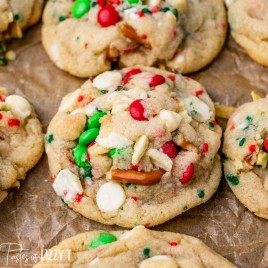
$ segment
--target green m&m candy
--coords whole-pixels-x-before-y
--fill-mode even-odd
[[[73,149],[72,153],[74,160],[74,161],[78,167],[83,168],[91,168],[91,166],[87,158],[87,147],[79,144]]]
[[[76,18],[80,18],[87,13],[90,9],[90,0],[77,0],[73,5],[71,10],[72,16]]]
[[[108,233],[102,233],[94,240],[93,240],[89,246],[89,247],[94,249],[95,248],[96,248],[105,244],[107,244],[117,241],[117,237],[112,234]]]
[[[90,128],[100,128],[101,124],[99,121],[100,119],[101,118],[106,115],[106,113],[101,111],[100,111],[98,112],[97,112],[90,117],[87,122],[87,126],[88,130]]]
[[[140,1],[138,0],[127,0],[129,4],[139,4]]]
[[[93,141],[94,141],[99,134],[99,129],[97,128],[91,128],[91,129],[84,131],[79,138],[79,144],[86,146]]]

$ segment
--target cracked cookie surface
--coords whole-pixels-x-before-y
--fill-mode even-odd
[[[74,92],[64,97],[57,113],[50,123],[46,136],[46,149],[53,181],[53,188],[68,206],[90,219],[107,224],[115,224],[127,227],[132,227],[138,224],[153,226],[164,222],[208,200],[217,189],[221,175],[220,159],[217,153],[220,145],[221,131],[215,120],[214,106],[204,88],[197,82],[185,77],[153,68],[137,66],[119,71],[108,71],[88,81]]]

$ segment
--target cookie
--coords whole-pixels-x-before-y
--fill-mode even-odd
[[[163,267],[168,268],[187,268],[191,267],[232,268],[237,267],[221,256],[207,246],[197,238],[177,233],[168,232],[152,231],[142,226],[138,226],[130,231],[117,231],[113,232],[95,231],[80,234],[63,241],[57,246],[53,247],[51,250],[53,260],[44,260],[34,266],[35,268],[42,267],[57,267],[62,266],[75,267],[79,265],[79,267],[112,267],[122,267],[159,268]],[[62,257],[60,260],[58,252],[62,252]]]
[[[267,56],[268,44],[267,40],[268,34],[268,5],[267,1],[263,0],[258,0],[254,1],[248,0],[238,0],[234,1],[230,0],[225,0],[226,4],[228,7],[228,20],[230,25],[231,35],[240,46],[244,48],[252,59],[258,63],[268,67],[268,54]]]
[[[268,135],[267,131],[268,113],[268,99],[267,98],[248,103],[247,103],[238,108],[229,120],[224,136],[223,152],[225,154],[224,169],[225,176],[231,188],[236,196],[247,208],[258,216],[263,218],[268,219],[268,179],[267,175],[268,147]]]
[[[172,58],[183,36],[177,9],[170,6],[164,2],[158,6],[150,7],[146,5],[142,5],[140,0],[135,0],[124,1],[116,0],[110,0],[107,6],[104,1],[91,1],[91,4],[87,1],[80,0],[75,2],[71,0],[64,1],[60,0],[48,2],[44,11],[42,33],[42,41],[45,49],[51,60],[60,68],[76,76],[83,77],[92,77],[110,69],[112,62],[117,61],[123,66],[132,66],[137,64],[148,65],[152,65],[158,60],[167,60]]]
[[[166,63],[166,66],[170,69],[184,74],[194,72],[199,70],[212,62],[215,57],[219,54],[225,42],[227,29],[226,14],[223,0],[207,0],[203,1],[195,0],[188,0],[187,5],[186,12],[182,14],[181,21],[185,36],[181,44],[178,49],[174,58]]]
[[[36,23],[40,19],[44,2],[44,0],[27,0],[23,1],[19,0],[0,0],[0,53],[6,53],[6,46],[4,41],[13,38],[21,38],[23,35],[23,30]],[[0,64],[6,65],[9,58],[13,60],[15,56],[10,57],[7,53],[6,57],[0,55]]]
[[[201,84],[188,78],[154,68],[137,66],[119,71],[107,71],[88,81],[78,89],[64,97],[57,113],[49,125],[46,136],[46,150],[55,191],[69,207],[90,219],[110,225],[115,224],[126,227],[132,227],[139,224],[150,226],[160,224],[178,215],[191,208],[207,201],[217,189],[221,175],[220,159],[217,153],[220,145],[221,131],[215,120],[214,105]]]
[[[40,158],[44,150],[43,135],[41,125],[37,117],[31,104],[27,100],[20,96],[16,95],[8,95],[6,90],[4,88],[0,88],[0,203],[6,197],[10,188],[17,188],[21,186],[19,180],[25,179],[26,173],[29,169],[33,168]]]

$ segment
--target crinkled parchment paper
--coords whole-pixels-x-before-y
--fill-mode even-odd
[[[0,206],[0,267],[21,267],[32,266],[40,257],[40,250],[49,248],[66,238],[79,233],[96,229],[117,230],[122,228],[115,226],[106,226],[86,219],[64,206],[53,190],[50,182],[46,156],[44,155],[35,168],[29,172],[27,178],[22,184],[21,188],[12,192]],[[268,268],[268,221],[257,217],[244,208],[234,196],[225,181],[223,179],[218,190],[210,201],[187,212],[153,229],[178,232],[198,237],[216,251],[235,263],[239,267],[251,267]],[[71,76],[55,67],[49,60],[42,47],[40,40],[40,24],[26,32],[24,39],[12,43],[11,48],[17,52],[17,60],[4,67],[0,67],[0,85],[8,88],[9,92],[24,95],[32,102],[36,109],[45,131],[52,117],[56,112],[61,99],[66,93],[74,90],[82,84],[83,80]],[[192,76],[206,87],[213,101],[236,106],[251,100],[250,93],[253,89],[264,97],[268,91],[268,68],[262,67],[251,61],[244,51],[235,44],[230,36],[224,49],[217,59],[208,68]]]

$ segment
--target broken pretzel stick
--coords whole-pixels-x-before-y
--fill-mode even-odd
[[[150,48],[151,47],[150,44],[147,43],[146,40],[139,36],[136,31],[133,27],[127,24],[122,24],[121,29],[121,33],[126,37],[137,42],[138,43],[145,46],[146,47]]]
[[[123,183],[130,183],[140,185],[150,185],[158,183],[161,179],[162,176],[164,175],[165,171],[161,169],[150,171],[152,172],[141,172],[133,170],[126,170],[115,169],[111,170],[111,176],[113,181],[117,181]]]
[[[236,109],[235,107],[218,104],[215,104],[216,117],[224,118],[225,119],[229,119],[230,117]]]

